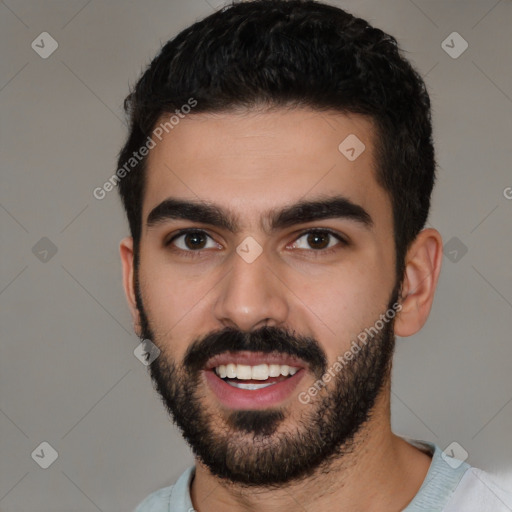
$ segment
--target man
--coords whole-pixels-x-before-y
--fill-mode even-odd
[[[435,165],[428,94],[420,77],[400,54],[394,38],[339,9],[311,1],[264,1],[237,3],[189,27],[167,43],[144,74],[125,103],[131,117],[131,131],[119,157],[119,187],[132,235],[121,242],[124,284],[137,333],[145,342],[152,378],[165,405],[195,454],[196,464],[182,475],[176,484],[153,493],[138,506],[136,512],[330,510],[357,511],[512,511],[512,496],[494,484],[486,473],[444,456],[435,444],[398,437],[390,429],[390,381],[395,335],[409,336],[421,330],[430,312],[442,261],[442,239],[435,229],[423,229],[429,212]]]

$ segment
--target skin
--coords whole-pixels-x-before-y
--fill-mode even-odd
[[[166,356],[181,362],[189,344],[196,338],[229,325],[246,331],[266,325],[286,326],[318,340],[331,364],[350,347],[350,341],[383,314],[395,282],[395,257],[391,200],[375,179],[372,121],[362,116],[300,109],[290,110],[279,109],[271,112],[258,111],[217,114],[197,114],[186,117],[149,153],[147,185],[143,203],[143,224],[140,249],[140,289],[158,343],[165,347]],[[216,479],[198,460],[191,490],[193,504],[197,511],[277,511],[302,507],[310,512],[338,509],[341,502],[345,511],[401,511],[413,499],[424,479],[432,459],[391,432],[390,422],[390,385],[389,380],[377,399],[371,420],[356,434],[355,450],[334,463],[328,474],[315,474],[309,479],[277,489],[248,489]],[[407,253],[402,295],[402,309],[395,319],[395,334],[405,338],[419,331],[428,319],[441,266],[442,238],[435,229],[425,229],[418,235]],[[375,224],[370,231],[355,221],[335,218],[297,225],[271,234],[262,228],[265,211],[306,199],[342,194],[368,211]],[[240,230],[235,233],[185,220],[170,220],[148,229],[144,223],[151,209],[170,196],[177,198],[210,201],[239,216]],[[204,229],[213,239],[200,257],[188,258],[162,245],[177,230],[192,227]],[[304,228],[329,228],[351,239],[349,247],[330,242],[334,252],[325,255],[307,245],[305,236],[299,246],[294,245]],[[128,237],[120,242],[124,286],[137,334],[140,330],[133,283],[133,240]],[[356,134],[367,148],[353,163],[338,152],[338,145],[350,134]],[[236,247],[250,235],[264,248],[262,254],[250,265],[236,253]],[[214,428],[223,428],[222,410],[215,396],[203,383],[204,404],[211,411]],[[292,429],[304,408],[294,394],[285,404],[290,412],[283,428]],[[309,373],[301,380],[297,393],[307,390],[317,379]]]

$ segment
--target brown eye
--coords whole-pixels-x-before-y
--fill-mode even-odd
[[[200,230],[190,230],[186,231],[182,231],[170,239],[166,244],[168,246],[173,246],[179,250],[186,252],[198,252],[204,249],[217,248],[221,247],[205,232]]]
[[[320,229],[306,231],[293,243],[293,247],[297,249],[303,249],[315,252],[321,252],[319,251],[329,252],[330,249],[335,247],[337,245],[346,246],[349,244],[339,235],[329,230]]]
[[[204,233],[198,232],[194,232],[192,233],[188,233],[184,235],[184,242],[187,248],[192,250],[197,249],[203,249],[206,244],[207,238]]]
[[[331,234],[327,233],[318,233],[314,232],[307,235],[307,244],[314,249],[322,249],[326,248],[329,244]]]

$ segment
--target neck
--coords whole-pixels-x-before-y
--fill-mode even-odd
[[[197,461],[195,476],[190,490],[194,509],[200,512],[211,512],[221,510],[228,512],[274,512],[297,508],[315,512],[330,510],[341,510],[362,512],[378,510],[383,512],[401,510],[411,501],[423,482],[431,462],[430,457],[392,433],[390,426],[389,386],[379,396],[372,413],[371,420],[355,435],[350,452],[332,461],[328,470],[318,471],[307,478],[291,482],[276,488],[249,488],[221,480],[211,474],[205,466]]]

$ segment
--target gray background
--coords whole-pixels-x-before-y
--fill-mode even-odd
[[[143,366],[132,354],[137,344],[122,289],[118,242],[128,231],[115,190],[99,202],[91,193],[115,172],[115,158],[126,133],[121,105],[129,86],[163,43],[183,28],[222,5],[212,0],[123,2],[119,1],[6,1],[0,3],[2,61],[0,71],[2,177],[0,218],[2,231],[1,296],[0,511],[130,511],[148,492],[172,483],[193,460],[186,446],[171,424]],[[417,336],[398,340],[394,371],[392,411],[393,426],[397,434],[434,441],[443,448],[456,440],[469,454],[468,462],[494,473],[501,480],[512,477],[512,380],[510,373],[512,354],[512,248],[511,239],[512,197],[511,149],[512,115],[512,1],[473,1],[371,0],[335,2],[394,35],[426,80],[432,98],[439,171],[430,221],[448,243],[435,302],[428,324]],[[60,455],[48,469],[42,469],[30,455],[45,440]],[[58,50],[45,60],[30,47],[44,30],[58,42]],[[455,30],[470,44],[467,50],[455,60],[440,45]]]

